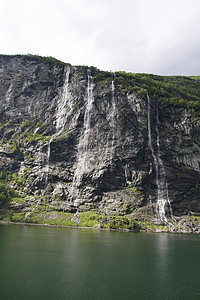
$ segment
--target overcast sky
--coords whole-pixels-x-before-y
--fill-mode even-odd
[[[0,0],[0,54],[36,54],[44,56],[51,56],[74,65],[92,65],[104,70],[120,70],[168,75],[176,74],[185,75],[191,75],[200,74],[200,0]]]

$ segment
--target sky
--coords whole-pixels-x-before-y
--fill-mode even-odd
[[[164,75],[200,75],[200,0],[195,0],[0,0],[0,54],[37,54],[43,56],[52,56],[64,62],[74,65],[83,65],[94,66],[102,70],[115,71],[119,70],[136,73],[148,73]]]

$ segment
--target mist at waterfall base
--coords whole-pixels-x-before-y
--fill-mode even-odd
[[[200,287],[199,283],[200,271],[198,263],[200,250],[200,235],[177,234],[131,233],[74,230],[59,228],[54,228],[27,226],[0,225],[0,266],[0,291],[1,299],[7,300],[48,299],[56,300],[65,299],[75,300],[127,299],[147,300],[166,299],[174,300],[181,299],[200,299]]]

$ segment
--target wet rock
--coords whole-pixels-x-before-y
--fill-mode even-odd
[[[0,60],[0,78],[1,82],[0,97],[1,110],[0,119],[0,131],[2,139],[0,150],[0,170],[6,174],[10,172],[16,176],[15,188],[18,192],[23,189],[30,197],[27,201],[31,204],[36,201],[33,195],[37,195],[50,204],[51,208],[56,210],[76,212],[76,205],[82,211],[90,209],[98,210],[104,213],[129,214],[136,210],[156,215],[158,188],[155,162],[149,142],[148,113],[148,104],[146,99],[142,99],[133,93],[127,94],[112,80],[101,83],[95,80],[93,72],[84,67],[69,67],[64,64],[53,64],[41,59],[19,56],[2,56]],[[158,169],[163,165],[169,201],[165,206],[166,216],[170,218],[170,206],[175,216],[185,215],[192,211],[196,214],[200,213],[200,124],[185,110],[159,104],[151,98],[151,117],[150,122],[152,147],[159,162]],[[182,230],[199,230],[194,223],[180,223]],[[158,131],[159,133],[159,152],[158,149]]]

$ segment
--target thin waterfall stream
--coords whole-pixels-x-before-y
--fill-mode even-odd
[[[112,164],[113,161],[114,150],[115,134],[115,130],[117,113],[117,108],[115,98],[115,89],[114,82],[113,80],[111,85],[112,97],[112,111],[110,119],[111,123],[112,140],[111,149],[111,156],[110,158]]]
[[[111,104],[109,104],[108,109],[107,119],[109,123],[109,128],[110,126],[109,132],[107,138],[107,142],[106,142],[104,154],[107,160],[110,162],[111,168],[112,169],[113,160],[114,152],[114,147],[116,136],[117,118],[118,114],[115,96],[115,89],[114,80],[112,80],[111,85]]]
[[[167,204],[169,206],[171,218],[173,218],[172,210],[168,194],[168,187],[166,178],[166,174],[163,162],[161,158],[160,147],[159,126],[158,128],[159,116],[158,104],[157,102],[156,111],[156,125],[155,129],[156,133],[156,141],[157,151],[155,152],[152,144],[151,125],[151,103],[150,98],[147,94],[147,108],[148,130],[148,142],[151,152],[155,169],[156,176],[157,194],[157,199],[156,210],[157,214],[161,221],[168,225],[172,225],[168,222],[166,215],[166,213],[165,208]]]

